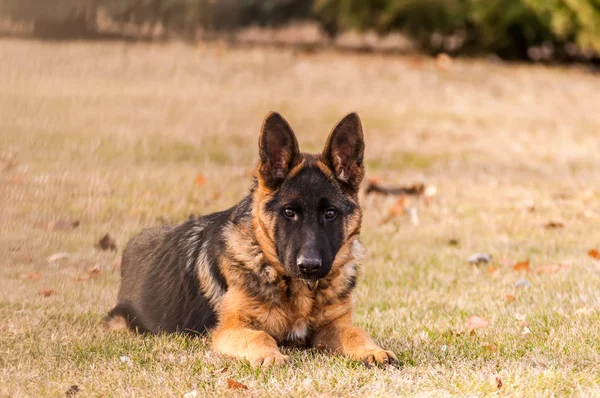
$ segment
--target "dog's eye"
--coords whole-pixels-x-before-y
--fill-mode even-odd
[[[333,209],[327,209],[325,213],[325,218],[329,220],[330,220],[334,219],[337,215],[337,211]]]
[[[295,218],[296,214],[296,212],[291,208],[287,207],[283,209],[283,212],[284,216],[290,219],[291,219]]]

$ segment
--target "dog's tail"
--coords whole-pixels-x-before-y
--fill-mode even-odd
[[[128,303],[119,303],[110,311],[104,319],[104,328],[111,331],[130,330],[140,333],[151,333],[151,331],[144,327],[141,319],[133,307]]]

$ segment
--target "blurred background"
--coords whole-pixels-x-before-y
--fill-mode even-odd
[[[225,378],[233,377],[263,395],[306,396],[428,394],[461,396],[495,394],[600,396],[600,187],[600,76],[600,0],[591,0],[41,0],[0,0],[0,353],[0,396],[63,396],[73,385],[89,396],[180,396],[194,389],[201,396],[231,396]],[[207,340],[113,335],[101,329],[102,318],[115,302],[120,276],[120,253],[130,238],[147,226],[176,223],[233,206],[249,192],[258,154],[258,134],[265,114],[277,110],[289,121],[304,152],[322,152],[328,132],[343,115],[356,110],[364,124],[366,177],[359,196],[364,214],[361,238],[368,251],[356,292],[355,321],[383,345],[399,354],[403,368],[374,371],[311,352],[293,351],[294,366],[266,373],[253,371],[244,364],[211,356]]]
[[[176,37],[190,41],[224,37],[233,42],[247,42],[267,41],[281,44],[290,42],[312,48],[332,45],[356,50],[403,51],[414,49],[430,53],[467,54],[492,54],[504,58],[540,61],[561,60],[597,60],[600,53],[600,3],[596,0],[547,1],[541,0],[263,0],[0,0],[1,30],[8,34],[26,34],[41,38],[107,38],[124,37],[132,39],[158,40]],[[270,28],[297,27],[286,32],[258,31],[248,28],[257,26]]]

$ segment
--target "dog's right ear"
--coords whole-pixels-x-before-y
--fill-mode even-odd
[[[259,140],[259,159],[258,172],[262,181],[268,188],[275,189],[285,179],[291,169],[298,163],[300,156],[299,148],[296,137],[288,123],[279,113],[271,112],[266,117],[263,123]]]

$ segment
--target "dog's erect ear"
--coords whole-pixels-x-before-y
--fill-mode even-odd
[[[364,167],[363,163],[364,149],[364,141],[362,127],[359,116],[355,113],[350,113],[343,118],[333,129],[329,137],[323,153],[324,158],[333,171],[338,181],[350,188],[353,192],[357,192],[364,175]]]
[[[259,140],[259,162],[258,171],[264,183],[269,187],[274,189],[285,179],[291,169],[298,163],[300,155],[297,140],[291,128],[287,122],[279,113],[271,112],[266,117],[263,124]]]

